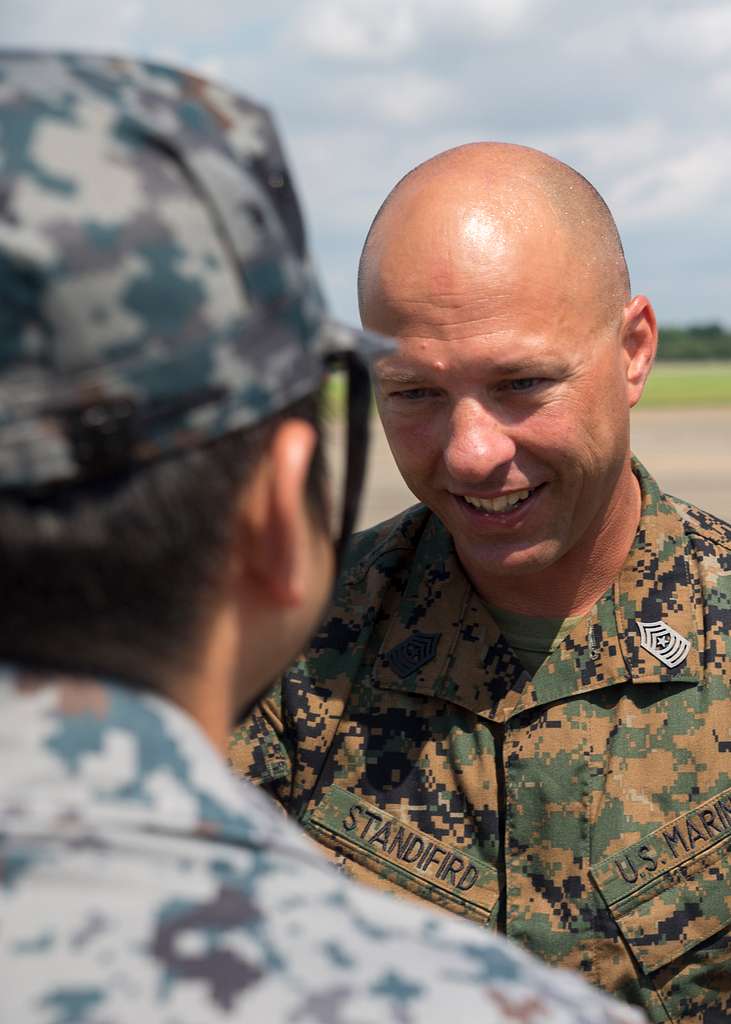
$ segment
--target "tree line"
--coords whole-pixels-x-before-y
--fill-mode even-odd
[[[704,325],[694,325],[683,328],[675,327],[660,327],[657,358],[668,360],[731,360],[731,332],[724,329],[720,324],[713,323]]]

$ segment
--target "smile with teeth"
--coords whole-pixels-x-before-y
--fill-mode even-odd
[[[533,493],[532,489],[526,489],[499,496],[492,498],[482,498],[465,495],[461,496],[463,500],[471,506],[487,513],[501,513],[513,509]]]

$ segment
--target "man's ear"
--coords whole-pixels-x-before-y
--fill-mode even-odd
[[[637,295],[625,306],[622,330],[622,343],[624,351],[629,403],[630,407],[636,405],[642,395],[646,381],[653,364],[657,348],[658,334],[655,313],[649,300],[643,295]]]
[[[308,568],[311,564],[314,526],[307,502],[307,480],[317,441],[317,431],[311,423],[300,419],[287,419],[277,427],[268,447],[242,494],[239,505],[238,543],[240,572],[253,593],[279,607],[297,607],[305,599],[308,582]]]

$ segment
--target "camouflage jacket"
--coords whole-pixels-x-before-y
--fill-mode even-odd
[[[108,683],[46,678],[0,669],[0,1020],[20,1024],[72,1024],[246,1022],[316,1024],[411,1024],[449,1020],[535,1024],[640,1024],[640,1019],[567,973],[550,971],[522,951],[461,922],[416,908],[404,914],[397,902],[347,881],[254,787],[236,781],[191,718],[168,702]]]
[[[731,1020],[731,875],[726,868],[731,839],[731,703],[729,696],[731,641],[731,527],[661,492],[640,465],[636,466],[643,493],[643,514],[633,548],[616,582],[532,678],[524,671],[461,570],[449,537],[435,516],[420,505],[356,538],[348,571],[331,616],[311,648],[231,739],[233,767],[264,785],[351,874],[393,891],[407,892],[506,933],[549,962],[583,971],[592,982],[646,1008],[652,1020],[714,1023]]]

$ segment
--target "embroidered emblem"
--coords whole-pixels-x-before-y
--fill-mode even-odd
[[[639,629],[641,638],[641,647],[647,651],[669,668],[677,668],[686,658],[691,645],[689,640],[685,638],[661,620],[647,624],[639,620],[636,623]]]
[[[416,631],[409,637],[400,642],[387,653],[386,658],[389,665],[401,679],[405,678],[429,662],[435,657],[438,641],[441,634],[427,634]]]

